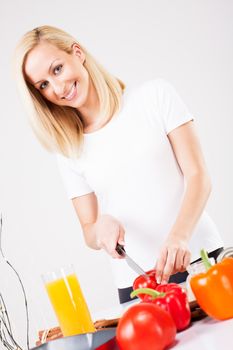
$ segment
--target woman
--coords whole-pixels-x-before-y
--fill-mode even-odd
[[[214,224],[204,210],[211,188],[210,181],[200,146],[194,127],[193,117],[172,86],[162,79],[148,81],[129,91],[124,88],[124,84],[107,72],[73,37],[61,30],[50,26],[43,26],[26,33],[18,45],[15,55],[16,76],[21,94],[32,118],[32,126],[41,143],[49,150],[56,153],[60,170],[68,193],[79,218],[87,245],[94,249],[104,249],[112,257],[111,261],[121,303],[128,301],[132,283],[136,276],[116,251],[117,243],[125,245],[127,252],[146,270],[156,267],[158,283],[164,283],[168,281],[183,282],[188,274],[184,271],[188,264],[198,259],[201,247],[205,249],[216,258],[223,244]]]

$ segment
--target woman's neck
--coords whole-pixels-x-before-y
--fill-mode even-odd
[[[84,128],[84,132],[91,132],[101,128],[103,121],[101,120],[100,113],[100,108],[99,99],[95,88],[91,80],[91,78],[89,84],[88,98],[85,104],[85,105],[78,109],[78,110],[81,115],[82,120]]]

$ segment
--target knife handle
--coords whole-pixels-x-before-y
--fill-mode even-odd
[[[117,248],[115,248],[118,254],[122,256],[124,256],[126,252],[125,253],[125,249],[124,246],[119,244],[118,242],[116,247]]]

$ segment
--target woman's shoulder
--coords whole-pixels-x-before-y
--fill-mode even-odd
[[[163,78],[153,78],[139,83],[135,85],[128,88],[127,93],[130,95],[135,95],[142,94],[142,93],[146,95],[151,93],[155,94],[157,91],[157,93],[162,92],[165,90],[172,88],[172,86],[170,82]]]
[[[76,172],[79,167],[79,163],[78,158],[76,159],[66,156],[60,153],[55,153],[55,158],[59,168],[62,167],[68,167],[72,169],[75,169]]]

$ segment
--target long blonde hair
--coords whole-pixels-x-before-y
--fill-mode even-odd
[[[69,54],[72,52],[72,45],[76,42],[85,55],[85,59],[84,66],[88,72],[98,96],[100,104],[101,115],[109,120],[121,107],[121,99],[124,88],[124,84],[105,70],[76,39],[64,31],[55,27],[49,26],[41,26],[26,33],[16,47],[14,58],[14,70],[19,92],[26,107],[29,113],[32,128],[40,142],[48,151],[60,153],[67,157],[77,157],[82,149],[83,137],[83,125],[78,110],[72,107],[60,106],[56,105],[45,99],[35,87],[26,80],[24,68],[26,58],[29,52],[38,45],[41,41],[45,41],[53,45]]]

